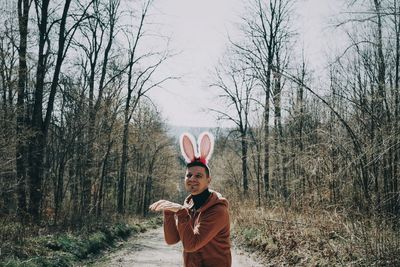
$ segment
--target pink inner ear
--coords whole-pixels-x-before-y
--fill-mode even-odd
[[[185,136],[183,136],[183,140],[182,140],[184,152],[189,160],[192,161],[196,158],[195,157],[194,147],[192,143],[192,142],[189,137]]]
[[[205,159],[207,158],[210,152],[211,148],[211,141],[209,136],[205,134],[201,140],[200,145],[200,149],[201,157]]]

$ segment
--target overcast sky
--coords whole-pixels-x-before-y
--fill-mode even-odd
[[[172,76],[181,76],[179,80],[170,81],[161,89],[155,89],[151,92],[150,96],[162,112],[163,116],[172,125],[212,127],[218,125],[215,114],[206,111],[211,107],[216,108],[215,94],[210,86],[209,75],[223,53],[227,46],[227,33],[234,37],[238,35],[237,24],[243,14],[245,0],[155,0],[152,12],[152,19],[158,22],[159,28],[166,34],[171,36],[170,45],[175,51],[181,52],[172,58],[162,70],[161,75]],[[295,25],[299,33],[299,41],[304,44],[306,54],[313,65],[317,65],[323,61],[323,57],[329,38],[329,21],[339,12],[338,1],[332,0],[298,0],[296,11],[298,15]]]

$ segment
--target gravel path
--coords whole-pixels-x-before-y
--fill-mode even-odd
[[[118,250],[110,253],[99,260],[86,266],[97,267],[130,267],[134,266],[141,267],[182,267],[182,249],[180,243],[175,245],[170,246],[165,243],[163,236],[163,228],[158,228],[156,229],[150,230],[138,236],[136,236],[130,239]],[[262,265],[256,262],[244,252],[237,248],[233,247],[232,250],[232,267],[262,267]]]

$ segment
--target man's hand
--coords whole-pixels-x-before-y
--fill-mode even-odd
[[[177,203],[172,202],[165,200],[160,200],[154,203],[149,206],[149,209],[153,211],[161,211],[166,210],[174,212],[176,212],[183,208],[183,206]]]

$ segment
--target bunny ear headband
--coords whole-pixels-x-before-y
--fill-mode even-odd
[[[191,134],[187,133],[183,133],[180,138],[180,142],[181,152],[186,162],[188,167],[195,166],[203,166],[209,170],[208,163],[209,159],[210,159],[213,152],[214,144],[214,140],[212,135],[208,132],[204,132],[199,135],[197,145],[198,143],[198,149],[199,153],[197,153],[196,145],[195,147],[196,142],[194,138]]]

